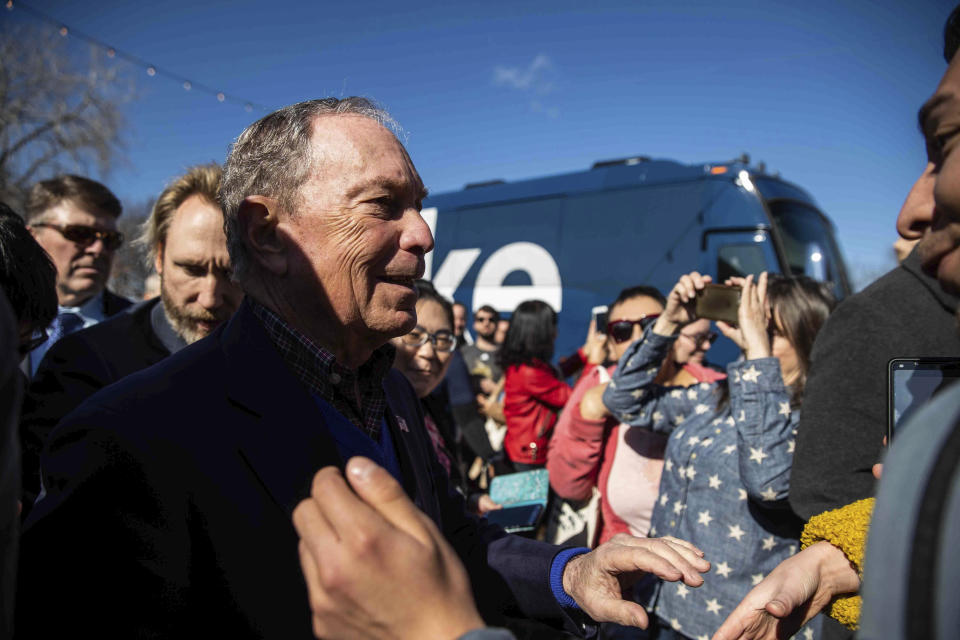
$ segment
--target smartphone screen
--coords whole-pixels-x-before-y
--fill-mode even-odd
[[[606,330],[608,319],[608,307],[605,305],[601,305],[593,307],[592,314],[597,332],[602,334],[606,332]]]
[[[888,442],[891,440],[897,427],[905,421],[923,405],[935,395],[960,379],[960,358],[894,358],[888,364]]]

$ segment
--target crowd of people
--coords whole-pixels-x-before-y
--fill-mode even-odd
[[[930,160],[900,209],[896,229],[914,245],[899,267],[839,305],[825,284],[798,275],[744,274],[723,283],[740,292],[736,323],[698,317],[695,302],[712,277],[690,270],[665,294],[643,282],[625,283],[602,324],[584,317],[586,340],[577,352],[555,359],[557,312],[540,299],[507,310],[448,300],[421,276],[434,239],[419,212],[426,191],[386,112],[363,98],[313,100],[285,107],[253,123],[236,139],[224,164],[192,167],[160,193],[139,238],[159,281],[157,296],[135,303],[107,290],[113,254],[127,240],[116,228],[123,206],[104,184],[79,176],[59,176],[34,184],[21,214],[0,202],[0,403],[0,637],[45,638],[86,631],[110,638],[195,636],[442,639],[590,637],[646,639],[851,638],[919,638],[958,637],[960,616],[950,597],[960,575],[950,542],[960,529],[960,387],[948,388],[902,426],[884,466],[886,361],[899,355],[960,357],[957,317],[960,288],[960,173],[951,153],[960,131],[960,7],[945,26],[946,75],[919,117]],[[510,535],[486,517],[505,508],[489,494],[494,477],[546,470],[552,491],[546,518],[527,535]],[[721,333],[740,348],[740,357],[722,368],[710,364],[710,349]],[[563,517],[579,526],[576,544],[556,526]]]

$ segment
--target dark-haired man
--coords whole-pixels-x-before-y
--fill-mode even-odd
[[[55,291],[56,269],[48,256],[27,230],[21,217],[0,201],[0,637],[10,637],[13,629],[13,609],[20,520],[17,507],[20,497],[20,450],[17,428],[25,376],[17,367],[22,358],[45,337],[44,330],[57,314],[57,299]]]
[[[130,306],[131,302],[106,290],[114,253],[124,239],[117,229],[117,220],[122,212],[122,205],[113,193],[103,184],[81,176],[63,175],[33,184],[26,201],[26,219],[28,227],[38,242],[51,257],[57,269],[57,295],[60,309],[48,332],[49,338],[30,354],[30,373],[35,373],[44,354],[60,337],[97,323]]]
[[[499,314],[491,305],[484,305],[475,311],[473,325],[476,336],[473,344],[464,345],[460,350],[466,364],[467,368],[476,384],[476,391],[488,396],[492,391],[495,384],[503,375],[502,369],[496,360],[496,353],[500,346],[494,341],[498,322],[500,318]]]
[[[223,229],[223,215],[216,198],[223,172],[217,164],[193,167],[170,183],[157,199],[139,242],[148,249],[148,256],[161,280],[161,295],[91,327],[62,338],[48,352],[33,378],[24,404],[21,432],[24,449],[23,479],[24,505],[28,508],[39,492],[38,456],[50,432],[59,420],[100,389],[124,377],[154,364],[210,333],[236,311],[243,293],[230,278],[230,266]]]
[[[903,238],[920,241],[903,263],[857,294],[840,303],[816,338],[797,437],[791,480],[790,504],[803,520],[873,494],[874,483],[870,468],[880,458],[887,424],[886,367],[890,358],[935,355],[960,358],[960,339],[956,332],[955,314],[958,307],[958,296],[939,287],[935,274],[926,272],[930,255],[937,252],[943,235],[937,221],[939,206],[935,205],[933,184],[940,169],[933,157],[909,192],[897,218],[897,231]]]

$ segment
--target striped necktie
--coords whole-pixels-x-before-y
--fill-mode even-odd
[[[70,311],[64,311],[58,314],[48,329],[48,336],[47,340],[30,353],[31,370],[31,374],[35,375],[41,361],[48,350],[61,338],[82,328],[84,324],[83,318],[77,313]]]

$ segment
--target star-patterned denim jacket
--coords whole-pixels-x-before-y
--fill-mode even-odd
[[[649,536],[674,536],[691,542],[703,550],[712,567],[701,588],[689,588],[681,583],[661,582],[646,605],[658,615],[661,623],[690,638],[709,638],[750,589],[782,561],[797,551],[801,523],[791,512],[786,502],[799,412],[791,407],[790,391],[783,384],[778,359],[771,357],[728,364],[728,379],[713,384],[701,383],[688,388],[659,386],[653,382],[676,337],[663,337],[648,329],[643,338],[631,345],[621,359],[602,400],[615,416],[631,426],[669,434],[659,495],[652,517]],[[808,627],[796,637],[813,638],[820,634]],[[729,401],[720,406],[724,384],[729,386]]]

